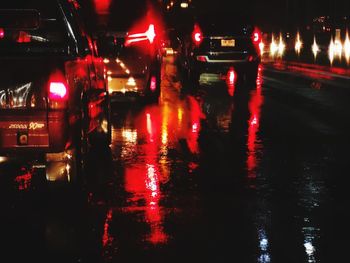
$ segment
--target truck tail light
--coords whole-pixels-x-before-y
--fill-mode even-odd
[[[66,84],[62,82],[58,82],[52,81],[49,85],[49,98],[55,100],[66,100],[68,97],[68,90]]]
[[[52,109],[63,109],[67,108],[67,103],[69,96],[69,87],[66,79],[64,75],[61,71],[57,70],[57,71],[52,73],[49,79],[48,84],[48,94],[49,108]]]
[[[148,40],[150,44],[153,44],[156,37],[156,33],[154,24],[150,24],[147,31],[142,33],[137,33],[128,35],[126,40],[125,42],[125,46],[130,46],[131,44]]]

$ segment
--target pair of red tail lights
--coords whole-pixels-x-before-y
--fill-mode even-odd
[[[201,29],[198,24],[195,24],[194,29],[192,35],[193,41],[197,46],[200,45],[203,40],[203,34]],[[261,33],[259,29],[255,28],[252,34],[251,38],[252,40],[254,45],[258,46],[261,41],[262,37],[261,38]]]

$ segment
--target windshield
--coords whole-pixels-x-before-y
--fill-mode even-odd
[[[7,53],[5,54],[22,52],[29,53],[32,51],[43,51],[52,49],[63,48],[67,38],[67,33],[59,6],[55,0],[48,0],[44,1],[38,0],[13,0],[9,1],[1,1],[0,6],[0,14],[8,19],[0,19],[0,53]]]

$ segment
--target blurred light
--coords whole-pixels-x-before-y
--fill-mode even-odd
[[[66,98],[67,92],[67,88],[63,82],[51,82],[49,86],[50,98],[55,99],[59,98],[60,99]]]
[[[276,43],[273,34],[272,37],[270,48],[270,56],[274,57],[276,54],[278,50],[278,47]]]
[[[136,82],[134,78],[133,77],[129,77],[128,82],[127,80],[127,85],[130,86],[136,86]]]
[[[301,49],[303,44],[300,38],[300,35],[298,31],[295,44],[295,52],[299,55],[300,55]]]
[[[127,141],[126,142],[132,143],[136,143],[137,141],[137,135],[138,137],[137,131],[136,129],[132,130],[134,129],[124,129],[122,130],[122,134],[123,138]]]
[[[203,62],[207,62],[207,56],[198,56],[196,57],[198,61]]]
[[[102,61],[106,64],[110,63],[110,60],[107,58],[106,58]]]
[[[235,71],[231,68],[228,72],[228,78],[229,84],[234,84],[235,82],[236,77],[235,75]]]
[[[319,51],[319,47],[316,41],[316,39],[314,36],[314,41],[312,47],[312,51],[314,55],[315,60],[317,56],[317,55],[320,50]]]
[[[264,48],[265,46],[262,40],[259,44],[260,54],[263,54],[264,52]]]
[[[187,4],[189,3],[183,2],[180,4],[181,8],[188,8],[189,5]]]
[[[329,59],[331,64],[333,63],[335,52],[335,47],[333,39],[331,39],[329,47],[328,52]]]
[[[146,33],[146,35],[151,44],[153,43],[156,36],[155,30],[155,26],[152,24],[150,24],[148,29]]]
[[[150,87],[151,91],[155,91],[157,87],[157,79],[154,75],[153,77],[152,75],[150,83]]]
[[[346,38],[344,44],[344,53],[346,61],[349,62],[350,60],[350,41],[348,31],[346,34]]]
[[[94,3],[97,14],[107,14],[109,13],[110,3],[111,5],[111,0],[94,0]]]
[[[202,43],[203,37],[202,32],[198,24],[196,24],[195,23],[193,32],[192,34],[194,43],[197,45],[200,45],[201,41]]]
[[[282,57],[285,51],[285,45],[283,41],[282,35],[280,33],[278,48],[278,54],[281,58]]]
[[[8,159],[7,157],[0,156],[0,163],[6,162]]]
[[[2,28],[0,28],[0,39],[4,38],[5,34],[4,29]]]

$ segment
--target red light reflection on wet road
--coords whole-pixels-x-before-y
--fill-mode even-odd
[[[15,181],[18,187],[18,190],[22,191],[25,190],[29,189],[31,185],[32,177],[32,173],[26,169],[24,168],[21,169],[22,174],[15,177]]]
[[[257,132],[259,132],[261,107],[263,103],[262,88],[262,67],[260,64],[256,84],[256,90],[252,91],[249,103],[250,118],[248,122],[248,143],[247,141],[248,153],[247,162],[248,178],[254,179],[256,176],[254,171],[257,165],[256,146],[257,148]]]

